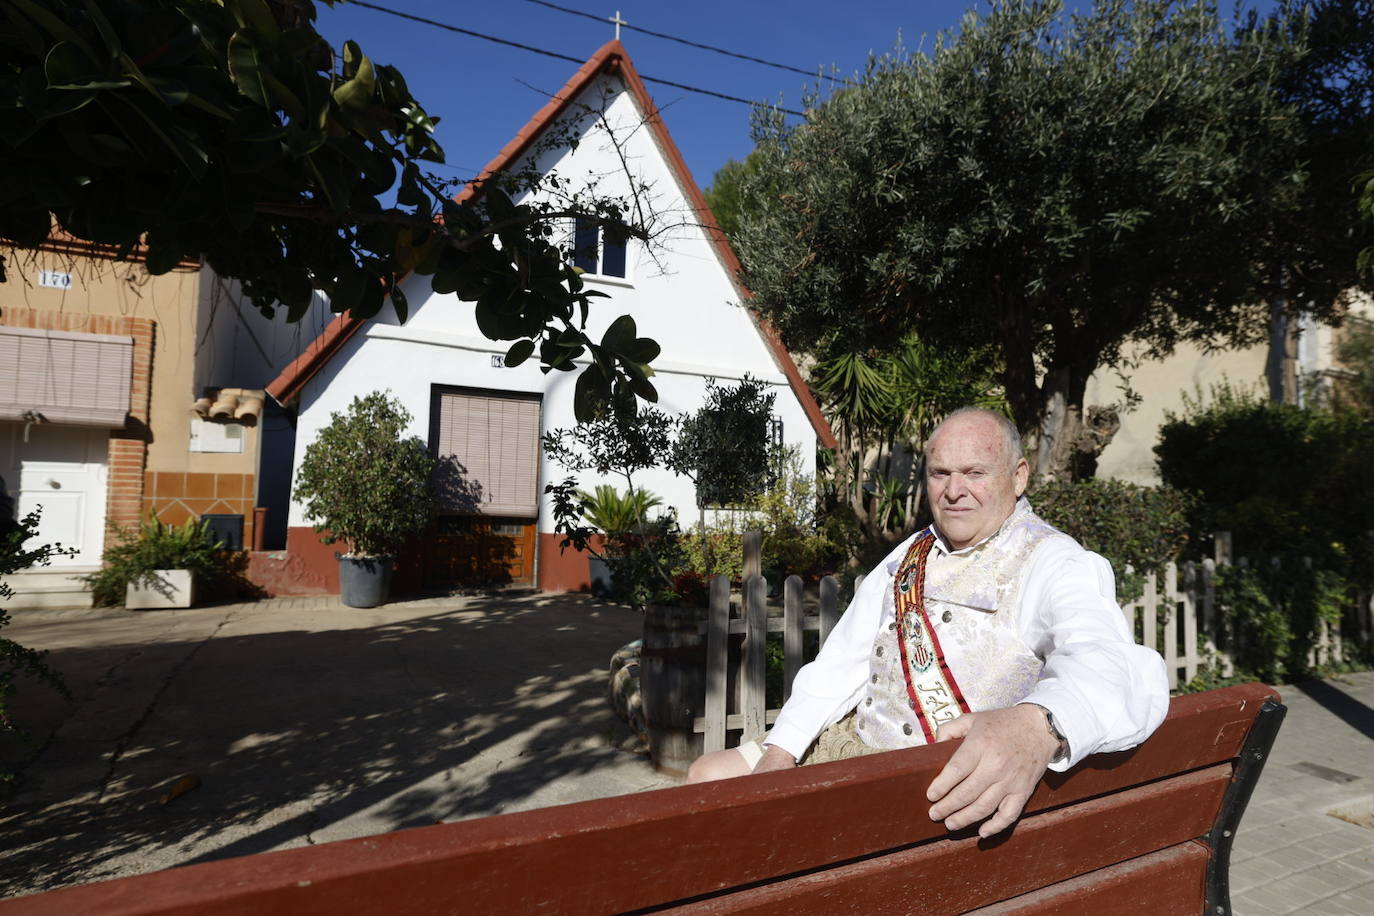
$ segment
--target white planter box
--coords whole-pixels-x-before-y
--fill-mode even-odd
[[[190,608],[194,600],[192,575],[189,570],[181,569],[154,570],[151,577],[127,585],[125,608],[130,609]]]

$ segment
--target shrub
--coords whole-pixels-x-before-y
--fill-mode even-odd
[[[602,553],[610,572],[613,585],[612,598],[640,610],[649,604],[680,604],[680,597],[672,577],[673,572],[683,569],[682,550],[676,516],[670,512],[658,518],[644,521],[636,531],[607,534]]]
[[[707,577],[726,574],[733,583],[739,581],[743,574],[743,533],[745,529],[740,519],[733,512],[726,522],[707,525],[704,532],[696,524],[680,535],[684,568]]]
[[[1340,571],[1367,586],[1374,577],[1374,481],[1368,471],[1374,464],[1374,420],[1355,413],[1312,410],[1270,403],[1225,385],[1213,389],[1211,403],[1204,406],[1200,397],[1188,401],[1182,414],[1168,416],[1156,448],[1161,476],[1170,485],[1197,493],[1198,499],[1190,518],[1193,533],[1200,541],[1213,531],[1231,531],[1236,555],[1291,554],[1311,557],[1318,566]]]
[[[1271,683],[1290,681],[1313,673],[1308,657],[1316,638],[1319,620],[1338,627],[1344,605],[1353,598],[1348,581],[1334,571],[1313,569],[1300,562],[1292,561],[1254,566],[1223,566],[1217,570],[1216,597],[1224,629],[1225,641],[1239,674]]]
[[[412,417],[400,403],[382,392],[374,392],[354,399],[347,411],[331,413],[331,419],[305,451],[292,497],[303,504],[307,518],[317,520],[315,531],[324,533],[323,543],[344,542],[354,556],[389,556],[430,523],[435,505],[432,478],[436,463],[422,439],[402,436]]]
[[[1032,494],[1031,501],[1040,516],[1110,562],[1116,575],[1119,600],[1126,601],[1139,597],[1143,590],[1144,574],[1152,571],[1160,572],[1169,561],[1178,559],[1188,542],[1190,498],[1184,493],[1168,486],[1148,487],[1115,480],[1090,479],[1076,482],[1057,481],[1044,484]],[[1126,574],[1128,564],[1135,572]]]
[[[35,650],[0,636],[0,733],[15,733],[20,731],[10,717],[10,701],[16,691],[16,680],[22,675],[44,683],[69,699],[71,695],[61,675],[44,661],[48,651]],[[36,510],[17,522],[10,518],[8,505],[0,505],[0,568],[0,577],[34,566],[48,566],[53,557],[74,554],[74,550],[57,545],[26,547],[26,543],[37,531],[40,515]],[[13,595],[13,590],[0,578],[0,598],[7,599]],[[0,630],[10,623],[9,615],[0,607]],[[0,780],[9,780],[13,775],[0,763]],[[4,485],[0,480],[0,503],[4,502]]]
[[[235,591],[238,584],[231,557],[209,538],[209,522],[190,520],[181,526],[165,525],[151,517],[134,528],[114,529],[115,542],[104,551],[102,570],[81,578],[91,590],[94,603],[100,606],[118,606],[124,603],[129,583],[145,584],[153,580],[153,571],[163,569],[185,569],[191,571],[197,592],[202,595],[219,595]]]

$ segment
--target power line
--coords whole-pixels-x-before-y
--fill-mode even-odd
[[[703,50],[814,78],[820,75],[814,70],[808,70],[744,54],[637,26],[622,21],[617,24],[621,28]],[[525,0],[528,2],[568,14],[603,23],[616,21],[587,12],[566,7],[544,0]]]
[[[479,32],[413,14],[403,12],[361,0],[347,0],[350,4],[449,31],[580,65],[586,63],[583,59]],[[728,101],[754,106],[756,101],[646,75],[641,73],[642,80]],[[805,116],[801,111],[779,108],[784,113],[799,116]]]

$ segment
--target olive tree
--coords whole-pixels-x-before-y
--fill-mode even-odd
[[[1231,30],[1210,2],[1100,0],[1087,12],[1066,15],[1059,0],[996,0],[985,15],[968,14],[958,35],[943,36],[929,54],[896,53],[873,61],[857,86],[811,102],[805,121],[790,125],[776,109],[756,113],[757,171],[745,178],[737,243],[756,305],[779,327],[790,346],[824,357],[847,351],[884,350],[911,331],[927,344],[963,353],[988,344],[999,350],[1003,390],[1017,424],[1035,448],[1037,476],[1069,476],[1077,454],[1106,445],[1089,427],[1085,391],[1090,376],[1101,368],[1124,368],[1131,355],[1163,356],[1184,340],[1208,347],[1257,343],[1269,334],[1269,301],[1281,295],[1289,255],[1284,236],[1310,181],[1300,154],[1302,134],[1292,108],[1274,91],[1278,77],[1298,49],[1291,32],[1277,27]],[[1332,301],[1289,301],[1328,319],[1338,307]]]

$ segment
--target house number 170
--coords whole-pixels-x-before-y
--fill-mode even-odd
[[[39,274],[39,286],[61,289],[69,289],[72,285],[72,275],[67,272],[44,270]]]

